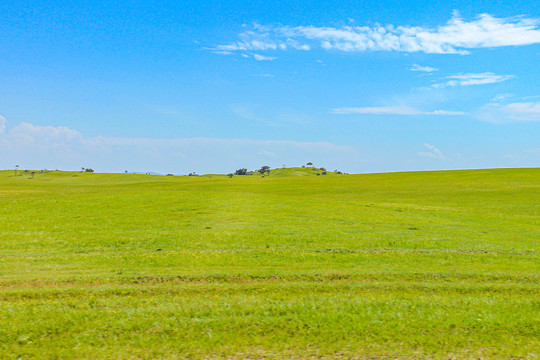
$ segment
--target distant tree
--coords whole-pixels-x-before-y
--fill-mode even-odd
[[[266,166],[263,166],[259,169],[256,171],[263,175],[266,173],[270,174],[270,166],[264,165]]]
[[[320,168],[319,169],[319,170],[324,171],[325,171],[327,170],[323,167],[322,167]]]
[[[32,179],[33,178],[35,174],[35,171],[32,171],[31,174]]]
[[[327,175],[327,173],[328,172],[324,171],[320,174],[325,175]]]
[[[195,173],[197,172],[192,172],[191,174],[190,172],[188,176],[197,176],[199,175]]]
[[[85,168],[83,167],[81,167],[81,172],[84,172],[85,170]]]
[[[240,168],[242,169],[237,169],[234,174],[235,175],[247,175],[247,169],[245,168]]]
[[[125,170],[125,173],[128,173],[128,170]]]
[[[87,168],[83,171],[90,173],[94,173],[94,170],[91,168]]]
[[[15,175],[17,175],[17,171],[19,168],[19,164],[18,164],[16,165],[15,166]]]
[[[235,175],[232,173],[230,173],[226,175],[230,178],[231,178]]]
[[[313,166],[313,163],[311,162],[309,162],[305,165],[309,166]]]

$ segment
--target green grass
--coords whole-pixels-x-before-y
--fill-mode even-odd
[[[185,177],[57,172],[14,177],[14,171],[0,171],[0,358],[165,358],[268,358],[434,358],[535,359],[540,356],[540,169],[511,169],[377,174],[316,176],[311,169],[273,169],[269,176],[212,176]]]

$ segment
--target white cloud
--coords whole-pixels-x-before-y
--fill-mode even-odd
[[[446,159],[446,158],[438,148],[433,145],[432,145],[425,143],[424,146],[430,151],[424,152],[418,152],[417,154],[422,157],[425,157],[437,159]]]
[[[411,68],[409,69],[410,71],[423,72],[432,73],[430,72],[438,71],[438,69],[436,68],[431,67],[427,66],[421,66],[417,64],[413,64]]]
[[[452,116],[463,115],[467,115],[465,112],[459,111],[438,110],[437,110],[430,112],[425,112],[425,114],[430,115],[447,115]]]
[[[540,121],[540,102],[535,103],[529,102],[524,103],[512,103],[508,104],[504,107],[503,111],[507,113],[511,119],[515,120],[524,121]]]
[[[215,48],[210,50],[220,52],[242,51],[271,50],[276,50],[279,46],[275,43],[271,42],[267,42],[256,40],[250,41],[242,41],[236,42],[232,44],[226,45],[219,45]]]
[[[332,109],[330,112],[333,114],[338,114],[342,115],[351,114],[362,114],[385,115],[403,115],[407,116],[420,115],[445,115],[449,116],[462,115],[466,115],[466,113],[459,111],[438,110],[432,111],[421,111],[417,109],[411,107],[403,106],[389,106],[387,107],[344,107]]]
[[[126,169],[133,171],[184,174],[194,171],[201,173],[217,172],[228,173],[240,167],[254,169],[264,165],[279,167],[282,163],[302,165],[307,159],[347,170],[350,160],[359,158],[356,150],[349,146],[341,146],[326,142],[309,142],[278,140],[232,139],[222,138],[175,138],[171,139],[151,138],[121,138],[99,137],[87,138],[77,131],[66,127],[40,126],[24,123],[0,134],[0,148],[2,152],[0,159],[0,168],[11,168],[15,163],[26,169],[55,169],[76,170],[83,166],[92,168],[100,172],[122,172]]]
[[[253,56],[256,60],[261,61],[266,61],[275,60],[276,58],[277,57],[272,57],[260,55],[258,54],[254,54]]]
[[[539,19],[522,17],[506,18],[497,18],[487,14],[482,14],[472,21],[464,21],[456,12],[453,17],[446,23],[433,28],[408,25],[401,26],[389,25],[384,26],[378,25],[373,27],[365,26],[321,27],[312,26],[282,27],[275,27],[254,25],[252,30],[239,34],[239,40],[229,44],[219,45],[208,49],[214,51],[263,51],[294,49],[308,50],[316,48],[348,52],[378,51],[421,52],[435,54],[468,54],[470,49],[499,47],[506,46],[520,46],[540,43],[540,36]]]
[[[34,125],[27,123],[23,123],[13,128],[9,133],[10,136],[27,140],[34,142],[70,142],[81,139],[81,134],[77,131],[64,127],[42,126]]]
[[[540,102],[516,102],[505,104],[497,102],[493,102],[484,106],[479,112],[477,116],[480,120],[491,122],[500,123],[519,121],[526,121],[531,122],[540,121]]]
[[[447,76],[448,81],[441,83],[435,84],[431,87],[438,88],[449,87],[462,86],[481,85],[497,83],[506,81],[515,77],[512,75],[499,75],[489,72],[483,73],[477,73],[459,74]]]

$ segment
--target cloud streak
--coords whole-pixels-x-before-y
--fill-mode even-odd
[[[399,115],[406,116],[429,115],[456,116],[459,115],[466,115],[466,113],[459,111],[440,110],[430,111],[422,111],[411,107],[405,106],[389,106],[385,107],[344,107],[332,109],[329,113],[342,115],[357,114],[386,115]]]
[[[477,73],[459,74],[448,76],[446,77],[447,81],[442,83],[435,84],[431,87],[436,88],[463,86],[482,85],[503,82],[515,77],[512,75],[499,75],[489,72],[484,73]]]
[[[417,64],[413,64],[411,68],[409,69],[410,71],[421,72],[431,73],[432,72],[438,71],[438,69],[436,68],[431,67],[427,66],[422,66]]]
[[[418,152],[417,155],[423,157],[431,158],[436,159],[446,159],[446,158],[438,148],[433,145],[426,143],[425,142],[424,146],[429,150],[425,152]]]
[[[262,61],[269,61],[274,60],[277,58],[275,57],[265,56],[257,54],[254,54],[253,56],[255,60]]]
[[[522,17],[504,18],[497,18],[488,14],[482,14],[472,21],[465,21],[456,13],[447,23],[432,28],[412,25],[398,26],[392,25],[327,27],[307,26],[288,26],[274,27],[255,24],[252,29],[238,35],[238,40],[228,44],[219,45],[206,49],[220,53],[228,53],[252,51],[275,51],[291,49],[307,51],[313,49],[319,49],[348,52],[381,51],[391,51],[412,53],[419,52],[434,54],[469,54],[471,49],[529,45],[540,43],[540,19]]]

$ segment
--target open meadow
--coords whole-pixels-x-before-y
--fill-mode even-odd
[[[0,358],[108,358],[115,359],[254,358],[277,359],[284,358],[537,359],[540,355],[540,168],[422,172],[317,176],[299,168],[274,170],[267,177],[210,175],[189,177],[59,172],[37,173],[33,176],[13,171],[0,171]]]

